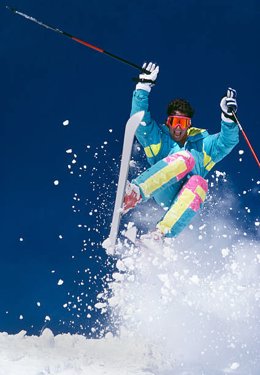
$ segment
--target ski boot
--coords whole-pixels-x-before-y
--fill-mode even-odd
[[[123,214],[127,213],[130,209],[134,208],[141,200],[142,199],[141,197],[140,190],[138,186],[127,181],[125,192],[125,196],[124,197],[122,210]]]

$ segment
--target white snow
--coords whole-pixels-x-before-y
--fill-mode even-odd
[[[245,228],[237,229],[238,223],[227,218],[230,206],[235,207],[232,201],[233,197],[226,193],[215,206],[214,198],[209,197],[208,204],[209,210],[203,211],[177,239],[165,241],[164,247],[148,241],[143,248],[134,246],[126,242],[120,242],[113,256],[115,267],[110,278],[109,289],[97,294],[97,300],[89,307],[84,319],[88,320],[95,316],[95,309],[104,315],[110,312],[106,333],[99,339],[88,339],[83,335],[73,335],[66,333],[54,336],[50,330],[46,329],[38,336],[28,336],[25,331],[12,335],[4,332],[0,333],[0,375],[213,375],[260,375],[260,329],[259,324],[260,302],[260,248],[259,233],[253,238]],[[138,228],[142,224],[149,228],[161,214],[141,205],[142,209],[140,217],[133,215],[132,219]],[[252,227],[257,232],[259,224],[259,218],[254,218]],[[47,325],[51,320],[51,314],[44,317]],[[125,226],[127,230],[134,227],[132,222]],[[64,308],[70,307],[72,302],[66,301]],[[23,322],[23,316],[17,311],[17,317]],[[56,283],[63,285],[63,280],[57,278]],[[225,178],[224,174],[218,172],[216,176]],[[246,215],[253,215],[249,210],[244,210]],[[97,332],[94,324],[90,332]],[[96,215],[95,208],[90,213]]]
[[[50,329],[45,329],[40,336],[27,336],[25,330],[15,335],[9,335],[6,333],[0,333],[0,375],[52,375],[56,374],[69,375],[148,375],[154,374],[148,368],[156,362],[160,363],[160,357],[157,358],[152,345],[150,346],[143,340],[136,341],[133,337],[117,339],[111,335],[107,335],[106,338],[98,340],[87,340],[84,336],[65,334],[54,336]]]
[[[111,295],[107,300],[105,292],[98,294],[95,308],[103,313],[111,308],[113,320],[121,322],[116,337],[110,331],[101,339],[88,339],[82,335],[61,334],[54,336],[50,330],[46,329],[38,336],[28,336],[24,330],[14,335],[0,332],[0,375],[168,375],[259,375],[260,364],[259,345],[259,307],[260,301],[259,284],[259,241],[235,235],[230,224],[222,219],[221,223],[214,214],[215,227],[207,219],[207,241],[201,242],[196,240],[201,222],[193,223],[193,231],[188,230],[179,239],[166,241],[163,247],[156,246],[151,242],[142,249],[131,245],[118,248],[117,270],[113,274],[113,280],[110,285]],[[225,228],[231,235],[224,238],[221,234]],[[85,319],[90,319],[93,314],[89,312]],[[45,322],[50,321],[51,317],[45,316]]]
[[[222,255],[224,258],[228,256],[230,252],[231,251],[227,248],[225,248],[221,250]]]
[[[214,206],[211,201],[210,210],[195,220],[191,226],[176,239],[167,241],[163,247],[159,247],[151,241],[142,248],[137,248],[131,245],[118,247],[117,274],[110,286],[113,292],[109,304],[120,318],[121,324],[121,331],[136,338],[136,342],[143,337],[156,347],[157,355],[161,357],[166,369],[149,367],[153,374],[194,375],[225,375],[230,373],[241,375],[260,375],[260,330],[258,317],[260,312],[260,277],[259,261],[260,241],[242,230],[238,231],[236,223],[222,216],[232,203],[233,196],[227,195],[227,199],[223,199]],[[144,208],[141,216],[134,215],[136,227],[142,223],[146,213]],[[203,240],[197,240],[203,231]],[[151,214],[151,207],[146,210]],[[121,280],[118,274],[124,275]]]
[[[69,120],[65,120],[64,122],[63,120],[63,126],[68,126],[69,124]]]
[[[133,243],[135,243],[136,238],[137,234],[137,229],[134,225],[134,223],[130,222],[129,222],[127,226],[127,228],[123,233],[123,235],[127,238]]]

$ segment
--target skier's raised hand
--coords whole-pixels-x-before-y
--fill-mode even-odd
[[[138,82],[136,86],[136,89],[142,89],[149,92],[151,91],[151,87],[152,87],[155,85],[157,76],[159,71],[159,66],[154,63],[150,62],[148,63],[144,63],[142,67],[142,69],[150,72],[150,74],[146,73],[142,73],[139,75]]]
[[[237,109],[237,102],[236,97],[237,95],[236,90],[232,89],[233,88],[228,88],[226,96],[224,96],[221,100],[220,105],[222,112],[222,120],[230,122],[230,121],[234,121],[234,117],[232,113],[236,113]]]

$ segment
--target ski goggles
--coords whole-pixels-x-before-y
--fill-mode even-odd
[[[171,115],[169,116],[168,116],[166,124],[171,127],[174,128],[178,127],[179,125],[182,130],[189,128],[191,124],[191,120],[189,117],[177,115]]]

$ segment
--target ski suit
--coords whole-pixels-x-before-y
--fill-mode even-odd
[[[184,145],[178,143],[172,139],[167,124],[159,125],[152,118],[149,109],[148,92],[144,90],[134,90],[132,104],[131,115],[139,111],[145,111],[143,121],[137,129],[136,136],[139,142],[143,146],[148,162],[152,166],[131,182],[139,186],[142,197],[145,200],[153,197],[157,203],[163,207],[167,212],[156,227],[167,237],[175,237],[187,226],[201,207],[205,200],[208,189],[207,181],[204,178],[214,165],[228,155],[239,141],[239,130],[237,125],[233,121],[232,123],[221,121],[221,131],[216,134],[210,135],[206,130],[192,127],[188,129],[188,136]]]

